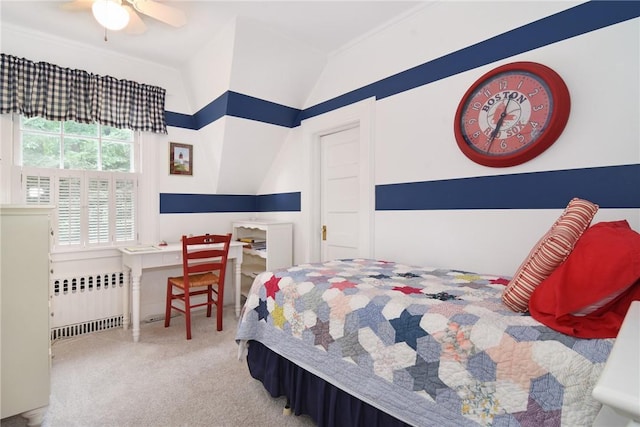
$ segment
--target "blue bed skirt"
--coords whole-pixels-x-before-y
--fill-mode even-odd
[[[262,382],[266,390],[274,397],[285,396],[293,413],[297,415],[305,414],[310,416],[318,426],[344,427],[363,426],[394,427],[404,427],[409,425],[356,398],[318,377],[312,374],[267,348],[262,343],[255,341],[249,341],[247,361],[251,376]]]

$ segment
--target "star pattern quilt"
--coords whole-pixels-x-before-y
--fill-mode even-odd
[[[243,310],[236,337],[242,348],[251,340],[258,340],[277,353],[347,392],[411,425],[422,426],[564,426],[591,425],[601,406],[591,396],[591,392],[603,368],[613,344],[613,339],[579,339],[559,333],[539,323],[530,316],[512,312],[500,300],[508,278],[459,271],[410,266],[399,263],[364,259],[354,259],[302,265],[260,274],[254,281]]]

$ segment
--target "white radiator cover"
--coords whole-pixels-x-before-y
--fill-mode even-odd
[[[52,340],[79,335],[83,334],[122,326],[123,312],[124,275],[122,271],[94,273],[64,277],[56,277],[51,279],[51,309],[52,315],[50,324]]]

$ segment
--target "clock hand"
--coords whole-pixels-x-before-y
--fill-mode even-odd
[[[501,114],[499,119],[493,132],[491,133],[489,141],[489,146],[488,146],[486,151],[488,152],[490,149],[492,143],[499,133],[501,127],[507,114],[507,110],[509,103],[511,99],[509,98],[502,113]]]
[[[503,122],[506,115],[504,112],[503,112],[496,125],[496,127],[492,133],[491,133],[489,142],[491,143],[496,137],[499,132]]]

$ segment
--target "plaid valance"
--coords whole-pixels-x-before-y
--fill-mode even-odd
[[[167,134],[164,111],[166,90],[162,88],[114,78],[109,76],[100,76],[80,70],[74,70],[43,62],[35,62],[9,55],[1,54],[0,75],[0,113],[18,113],[28,117],[38,116],[51,120],[63,121],[68,120],[84,123],[98,123],[114,127]]]

